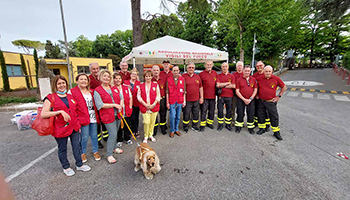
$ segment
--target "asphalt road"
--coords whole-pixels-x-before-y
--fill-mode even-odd
[[[350,186],[350,161],[337,156],[336,152],[342,152],[350,156],[349,118],[350,110],[350,103],[346,101],[339,101],[334,98],[326,99],[319,99],[316,93],[312,98],[305,98],[301,92],[296,96],[288,96],[289,90],[282,98],[278,104],[280,116],[280,125],[283,141],[278,141],[272,136],[272,132],[266,133],[260,136],[249,134],[245,127],[240,134],[231,132],[206,129],[204,133],[190,131],[180,137],[169,138],[168,136],[158,135],[157,142],[149,144],[157,151],[161,161],[162,171],[152,180],[146,180],[141,172],[134,172],[133,158],[136,145],[128,146],[123,144],[124,154],[116,156],[118,162],[113,165],[106,163],[105,149],[101,150],[102,160],[97,162],[93,160],[90,145],[88,151],[88,163],[93,169],[89,172],[78,172],[72,177],[66,177],[63,173],[57,157],[57,150],[40,160],[23,173],[12,179],[9,183],[17,199],[164,199],[328,199],[350,199],[350,194],[348,190]],[[40,137],[33,131],[18,131],[15,125],[11,125],[9,121],[13,113],[1,112],[0,117],[0,127],[1,131],[0,144],[0,169],[7,178],[48,151],[57,146],[52,136]],[[342,83],[339,78],[329,81],[333,72],[327,70],[303,70],[289,71],[281,75],[283,80],[312,80],[326,83],[330,90]],[[69,149],[69,158],[72,167],[75,167],[71,151]],[[320,74],[314,76],[313,71]],[[343,95],[348,99],[350,95]]]

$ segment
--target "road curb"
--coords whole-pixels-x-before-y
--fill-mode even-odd
[[[294,91],[312,92],[327,93],[336,94],[340,94],[349,95],[350,93],[349,91],[342,91],[326,90],[311,89],[299,88],[287,88],[287,90]]]

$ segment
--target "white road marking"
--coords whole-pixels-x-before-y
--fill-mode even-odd
[[[339,101],[343,101],[350,102],[350,99],[346,96],[337,95],[333,95],[336,100]]]
[[[330,95],[328,94],[317,94],[317,99],[330,100],[331,100]]]
[[[313,98],[314,97],[312,93],[302,93],[302,97],[305,98]]]
[[[299,94],[299,92],[293,92],[291,91],[286,95],[292,97],[297,97]]]
[[[55,147],[53,148],[42,155],[25,166],[13,174],[9,176],[4,180],[7,182],[9,182],[15,178],[20,175],[24,172],[30,168],[38,162],[40,161],[52,153],[59,148],[57,147]]]

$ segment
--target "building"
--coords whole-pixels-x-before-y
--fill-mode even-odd
[[[26,88],[25,77],[21,69],[20,53],[10,52],[3,51],[4,56],[11,89],[15,89]],[[102,69],[107,69],[112,72],[113,68],[112,61],[111,59],[99,58],[89,58],[73,57],[69,58],[73,73],[72,74],[73,77],[72,82],[75,83],[75,77],[80,73],[85,73],[90,74],[89,69],[89,63],[97,62]],[[67,63],[66,59],[45,59],[47,63],[47,67],[56,75],[62,75],[68,79]],[[26,65],[31,87],[37,87],[35,76],[36,78],[35,67],[34,56],[29,54],[22,54],[24,58]],[[2,72],[0,67],[0,88],[3,88]]]

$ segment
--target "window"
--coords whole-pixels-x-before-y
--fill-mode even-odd
[[[6,65],[7,71],[7,73],[9,77],[18,76],[23,76],[21,69],[21,66],[17,65]]]
[[[83,73],[90,74],[89,66],[77,66],[78,74]]]
[[[108,68],[105,66],[100,66],[100,70],[104,70]]]
[[[56,75],[60,75],[60,69],[51,69],[54,74]]]

